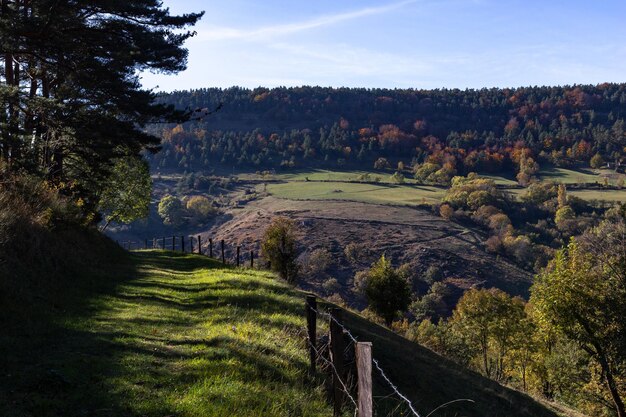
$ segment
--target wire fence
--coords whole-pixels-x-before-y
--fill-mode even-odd
[[[328,374],[333,378],[329,386],[333,403],[335,416],[343,415],[346,406],[353,407],[354,417],[373,417],[375,410],[390,409],[387,404],[395,399],[396,403],[386,415],[390,417],[396,415],[422,417],[408,397],[400,391],[381,366],[379,361],[371,355],[371,343],[361,341],[340,321],[341,309],[334,309],[328,312],[316,308],[315,296],[309,295],[307,299],[307,325],[306,344],[311,353],[310,357],[312,374],[316,372],[317,364],[322,372]],[[228,246],[223,239],[217,244],[211,237],[204,240],[199,236],[164,236],[136,241],[116,241],[119,245],[128,250],[147,249],[160,249],[202,254],[211,257],[218,255],[224,264],[234,256],[234,265],[243,266],[243,261],[248,260],[250,267],[254,267],[254,250],[242,252],[240,245]],[[329,320],[329,335],[318,340],[316,333],[317,317],[323,317]],[[381,376],[377,380],[382,387],[390,392],[386,395],[373,396],[372,377],[372,368]],[[437,407],[424,417],[430,417],[439,410],[451,404],[462,402],[474,402],[469,399],[455,399]],[[386,406],[380,406],[384,400]]]
[[[207,238],[203,239],[201,235],[193,236],[164,236],[148,238],[141,240],[130,240],[116,241],[117,244],[128,251],[145,249],[143,250],[155,249],[177,251],[185,253],[194,253],[206,255],[212,258],[221,259],[223,264],[231,263],[237,266],[249,265],[251,268],[255,267],[255,260],[258,261],[254,249],[244,251],[241,245],[237,244],[227,244],[224,239],[218,240],[211,238]],[[254,244],[250,247],[257,247]],[[260,266],[257,262],[257,267]]]

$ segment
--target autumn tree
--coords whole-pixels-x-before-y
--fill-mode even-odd
[[[490,289],[469,289],[459,301],[451,319],[452,324],[477,354],[478,362],[477,366],[486,376],[502,382],[507,374],[507,369],[512,366],[509,354],[515,347],[515,340],[523,330],[520,326],[525,315],[523,301],[517,298],[513,298],[501,290],[494,288]]]
[[[538,312],[540,325],[544,328],[555,329],[563,335],[575,342],[588,354],[601,370],[601,379],[612,401],[614,410],[619,417],[626,417],[626,410],[624,406],[624,393],[620,384],[625,377],[626,361],[626,326],[623,318],[626,316],[626,225],[623,219],[615,221],[606,221],[597,228],[587,233],[578,241],[572,240],[567,247],[559,251],[548,269],[538,276],[531,290],[531,300]]]
[[[207,197],[201,196],[191,196],[187,201],[185,205],[188,213],[190,214],[195,222],[200,224],[209,220],[214,217],[217,213],[217,209],[213,205],[211,201]]]
[[[599,169],[604,167],[605,163],[605,162],[602,156],[598,153],[596,153],[590,160],[590,166],[595,169]]]

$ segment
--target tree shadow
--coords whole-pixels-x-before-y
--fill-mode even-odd
[[[297,330],[286,315],[302,315],[304,307],[283,297],[286,289],[277,282],[261,281],[249,271],[229,267],[224,276],[209,284],[194,284],[182,279],[169,280],[168,271],[190,276],[203,269],[224,268],[219,261],[195,255],[167,252],[148,251],[132,254],[127,263],[118,265],[114,274],[90,272],[101,276],[91,284],[71,291],[55,306],[24,306],[28,322],[22,325],[2,326],[0,338],[0,416],[69,416],[122,417],[178,415],[179,411],[170,399],[180,387],[190,387],[213,375],[227,375],[242,386],[252,381],[264,381],[268,384],[300,385],[304,380],[287,371],[285,364],[306,371],[306,363],[293,363],[294,358],[274,346],[222,335],[205,338],[192,334],[186,337],[186,330],[210,320],[214,325],[227,324],[235,329],[254,316],[256,325],[264,329]],[[245,314],[228,314],[220,310],[222,306],[241,307]],[[139,305],[155,315],[129,314],[133,305]],[[253,400],[271,404],[274,398],[265,391]],[[0,324],[19,321],[20,317],[3,317]],[[165,273],[162,280],[149,271],[151,267]],[[241,398],[221,396],[220,401],[241,402]],[[233,278],[229,274],[236,274],[244,279]],[[214,394],[207,392],[207,400]]]

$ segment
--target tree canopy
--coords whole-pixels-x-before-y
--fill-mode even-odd
[[[202,13],[171,15],[159,0],[78,2],[43,0],[0,1],[0,156],[14,170],[24,170],[50,180],[62,191],[81,201],[85,215],[93,214],[98,206],[100,184],[109,176],[114,160],[123,156],[138,156],[143,149],[157,149],[160,140],[142,130],[147,123],[188,120],[189,114],[155,102],[155,93],[140,87],[140,71],[175,73],[186,68],[187,51],[182,44],[195,33],[185,30],[201,19]]]

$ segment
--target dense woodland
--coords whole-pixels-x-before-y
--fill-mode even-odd
[[[443,170],[438,177],[448,181],[455,174],[474,172],[515,172],[524,183],[534,172],[536,163],[549,163],[559,166],[588,165],[597,153],[594,165],[621,163],[626,153],[624,118],[626,114],[626,84],[603,84],[598,86],[534,87],[512,89],[438,90],[337,89],[317,87],[285,88],[247,90],[242,88],[192,90],[161,95],[159,100],[183,110],[196,110],[195,121],[182,125],[154,125],[149,130],[163,137],[163,151],[154,156],[155,167],[183,170],[209,169],[220,163],[231,166],[272,168],[314,166],[389,167],[396,168],[398,161],[407,166],[428,162]]]

